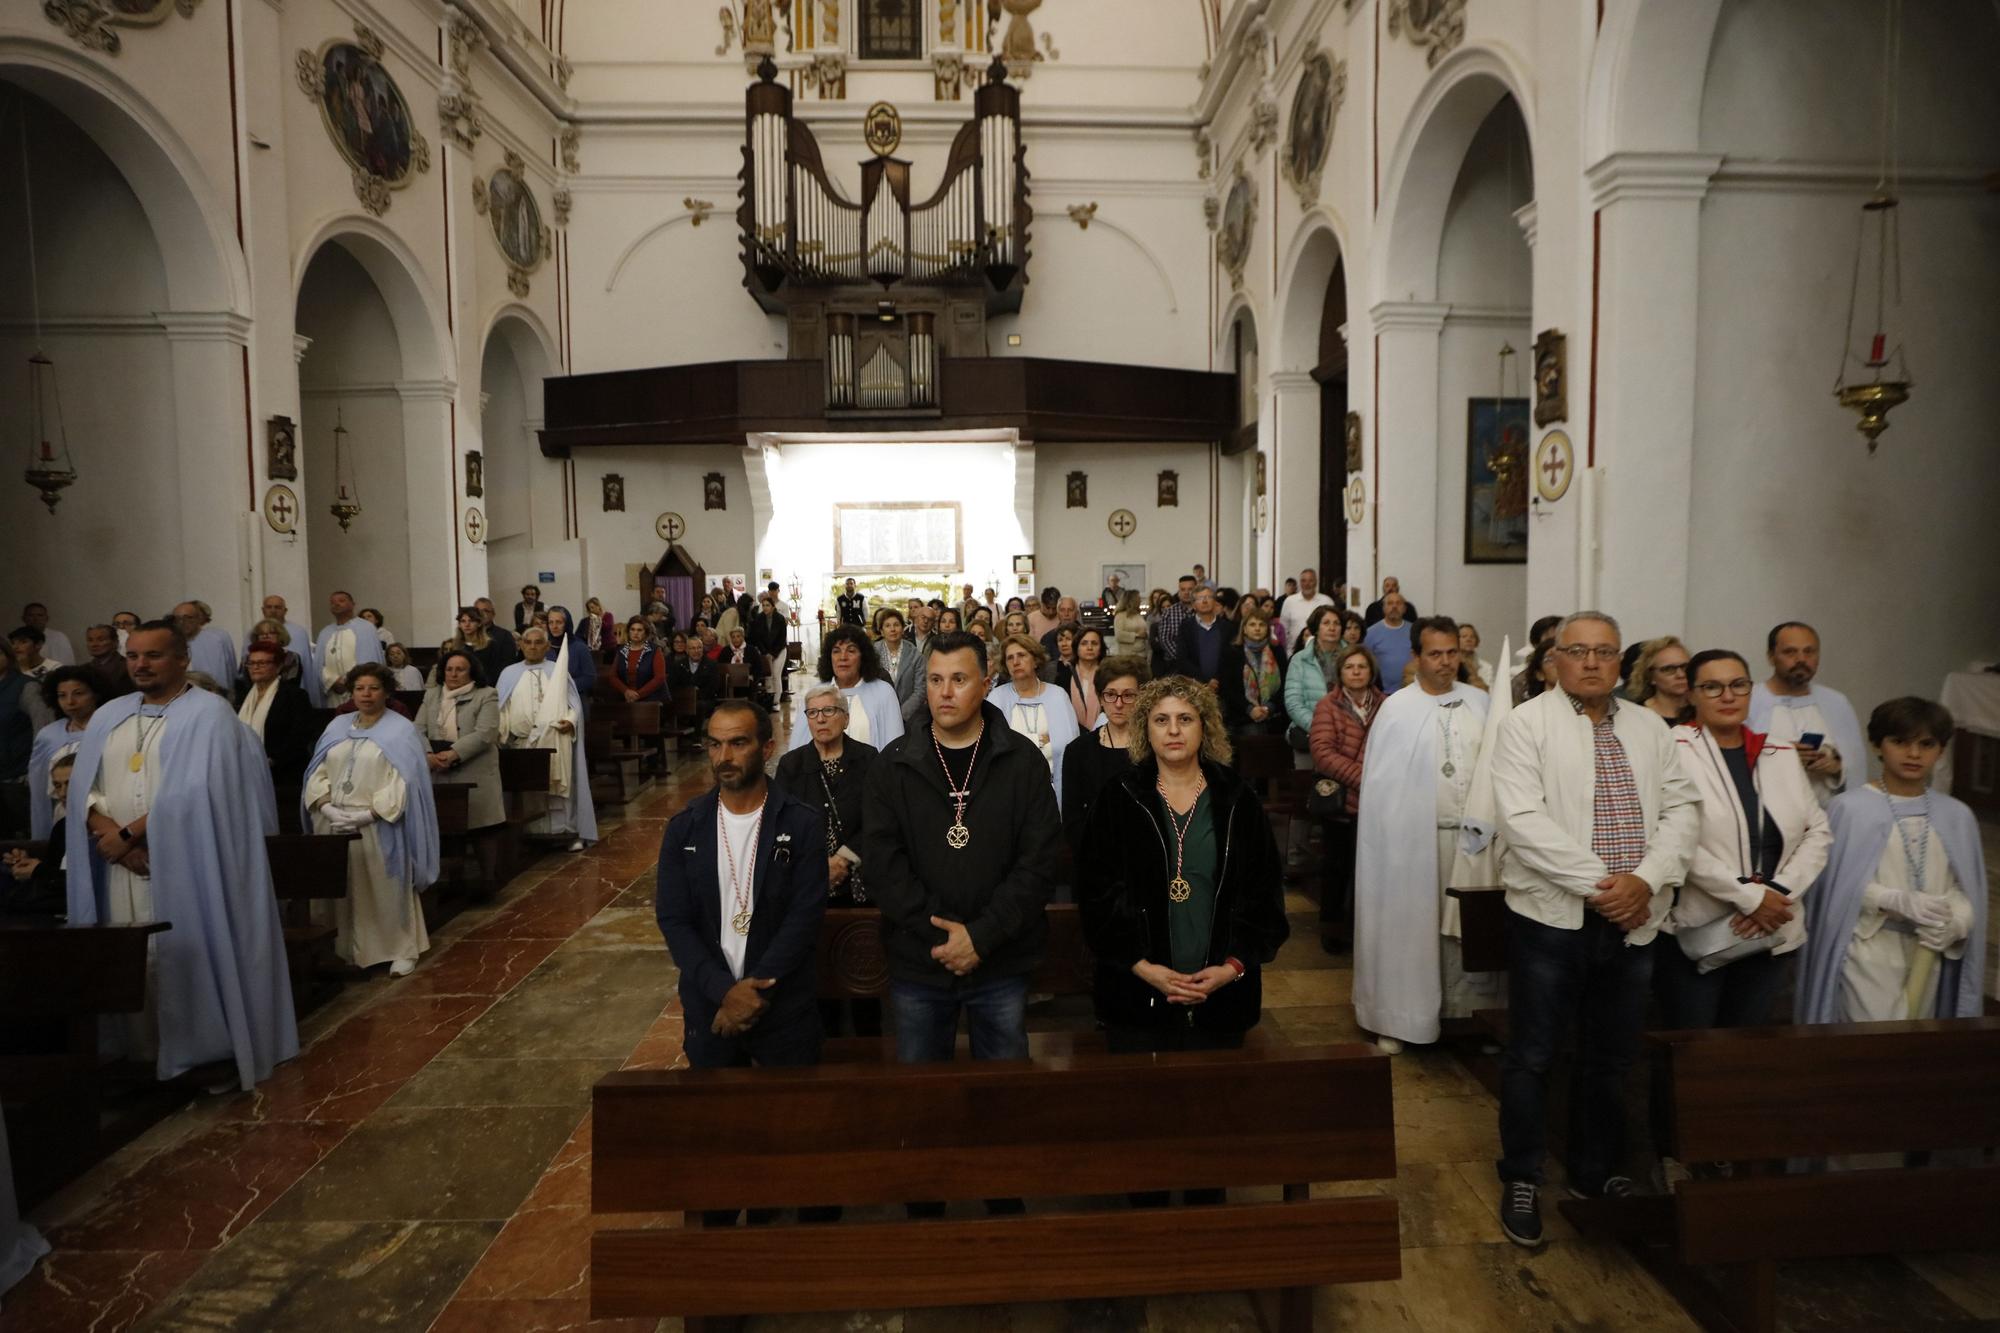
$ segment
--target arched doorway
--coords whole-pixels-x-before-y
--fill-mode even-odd
[[[543,379],[558,371],[550,340],[526,310],[512,306],[493,322],[482,351],[478,448],[483,452],[485,503],[489,534],[485,548],[485,582],[497,602],[523,584],[536,583],[547,605],[563,604],[580,613],[583,575],[574,537],[574,512],[585,504],[603,504],[602,495],[570,495],[568,466],[561,460],[543,457],[536,437],[542,421]],[[555,573],[555,584],[540,584],[541,572]]]
[[[80,647],[84,628],[126,608],[149,618],[190,595],[210,602],[225,633],[244,628],[238,517],[252,500],[241,346],[247,337],[241,266],[222,250],[200,174],[142,102],[93,66],[39,45],[0,41],[0,361],[8,391],[0,394],[0,526],[9,532],[8,582],[17,599],[48,603],[52,625]],[[78,478],[51,513],[21,478],[30,453],[29,358],[38,349],[53,363],[62,428]]]
[[[1340,242],[1329,220],[1316,212],[1301,230],[1288,265],[1280,316],[1280,370],[1272,377],[1276,404],[1274,510],[1276,561],[1272,582],[1274,590],[1308,566],[1316,570],[1320,587],[1332,596],[1346,586],[1349,571],[1348,528],[1345,499],[1350,464],[1346,442],[1349,390],[1347,271]]]
[[[312,602],[316,619],[334,590],[350,591],[359,605],[377,607],[400,639],[412,645],[435,645],[449,635],[463,584],[458,466],[452,443],[451,408],[455,388],[444,376],[443,338],[413,261],[388,229],[352,218],[327,230],[310,249],[300,272],[296,305],[300,393],[299,454]],[[330,508],[341,482],[357,490],[361,511],[344,531]],[[341,476],[335,473],[335,427],[340,427]]]

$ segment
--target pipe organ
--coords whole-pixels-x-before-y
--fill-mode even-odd
[[[828,410],[866,414],[936,413],[942,360],[961,355],[983,356],[986,317],[1020,309],[1029,254],[1029,187],[1019,120],[1019,95],[998,59],[973,97],[973,116],[954,137],[939,184],[927,198],[914,198],[909,161],[893,156],[895,131],[862,166],[858,203],[832,180],[811,127],[793,117],[791,90],[776,80],[776,65],[766,57],[746,94],[746,136],[738,218],[748,291],[764,310],[789,317],[792,357],[824,361]]]

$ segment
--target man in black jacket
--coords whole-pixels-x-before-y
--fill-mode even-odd
[[[684,1048],[693,1067],[812,1065],[819,1061],[822,1034],[816,998],[816,945],[829,891],[822,815],[766,782],[765,767],[775,749],[770,714],[743,699],[719,703],[707,722],[706,749],[717,789],[694,800],[665,827],[657,871],[656,917],[679,974],[679,993],[685,1015]]]
[[[1237,637],[1237,622],[1222,613],[1213,590],[1204,587],[1196,589],[1190,613],[1180,623],[1177,634],[1178,648],[1174,670],[1219,692],[1221,677],[1227,670],[1233,674],[1234,667],[1224,668]]]
[[[693,687],[697,692],[699,714],[705,720],[720,697],[722,680],[720,667],[706,656],[705,646],[700,638],[689,634],[683,654],[670,658],[666,666],[669,691]]]
[[[985,699],[988,673],[983,642],[957,631],[932,638],[925,665],[930,724],[890,742],[870,771],[864,801],[862,863],[868,867],[870,892],[881,909],[900,1062],[917,1063],[952,1059],[960,1009],[965,1011],[973,1059],[1026,1059],[1025,1011],[1028,981],[1045,956],[1046,912],[1055,871],[1061,823],[1044,759]]]

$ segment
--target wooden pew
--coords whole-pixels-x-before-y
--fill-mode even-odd
[[[425,694],[424,690],[399,690],[394,691],[394,698],[407,708],[409,717],[412,721],[417,717],[422,705]]]
[[[1079,1056],[1066,1061],[612,1073],[593,1093],[592,1211],[599,1213],[682,1212],[684,1228],[596,1231],[590,1260],[592,1317],[684,1315],[693,1331],[702,1317],[1045,1301],[1224,1290],[1278,1291],[1280,1330],[1311,1329],[1313,1285],[1399,1278],[1398,1202],[1388,1195],[1310,1200],[1309,1182],[1390,1179],[1396,1171],[1389,1063],[1369,1047],[1353,1045],[1262,1054],[1207,1052],[1149,1056]],[[924,1198],[958,1201],[1017,1196],[1047,1200],[1154,1190],[1282,1185],[1284,1199],[1177,1208],[1072,1210],[1035,1203],[1026,1214],[967,1220],[896,1220],[828,1225],[703,1228],[701,1211],[810,1204],[879,1205]]]
[[[683,686],[671,690],[668,719],[666,724],[667,740],[677,755],[691,749],[698,753],[701,749],[700,732],[701,721],[699,691],[693,686]]]
[[[1465,971],[1505,971],[1509,968],[1507,910],[1503,888],[1487,888],[1447,888],[1447,895],[1458,901],[1460,912],[1460,935]]]
[[[106,1070],[99,1062],[98,1023],[101,1015],[139,1012],[145,1005],[148,938],[171,927],[163,921],[131,926],[74,926],[0,920],[0,1090],[7,1118],[16,1128],[12,1143],[21,1205],[31,1206],[100,1158],[108,1147],[102,1135]],[[60,1036],[46,1045],[33,1039],[43,1026]]]
[[[1949,1020],[1660,1032],[1646,1038],[1670,1093],[1669,1152],[1687,1162],[1730,1161],[1735,1169],[1729,1178],[1684,1181],[1671,1196],[1563,1202],[1562,1210],[1581,1231],[1631,1241],[1691,1314],[1708,1328],[1764,1333],[1776,1328],[1775,1279],[1778,1261],[1948,1250],[1988,1250],[2000,1245],[2000,1166],[1910,1166],[1778,1175],[1785,1160],[1859,1154],[1915,1154],[2000,1148],[2000,1017]],[[1703,1264],[1720,1268],[1720,1295],[1690,1270]]]
[[[313,902],[346,899],[348,844],[359,840],[359,833],[323,834],[280,834],[267,836],[266,843],[274,893],[279,902],[295,1010],[304,1013],[338,990],[338,983],[329,979],[339,971],[334,952],[336,928],[313,920]]]

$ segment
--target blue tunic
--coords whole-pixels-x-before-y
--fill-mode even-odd
[[[208,1061],[234,1059],[242,1088],[248,1089],[299,1050],[283,937],[264,838],[277,831],[273,784],[262,744],[222,698],[192,688],[167,705],[159,755],[160,782],[152,795],[146,829],[155,912],[174,928],[153,937],[159,1035],[157,1077],[167,1080]],[[95,924],[107,919],[105,867],[82,814],[112,732],[139,712],[143,696],[134,694],[109,701],[92,716],[70,780],[74,815],[67,823],[68,911],[72,924]]]

